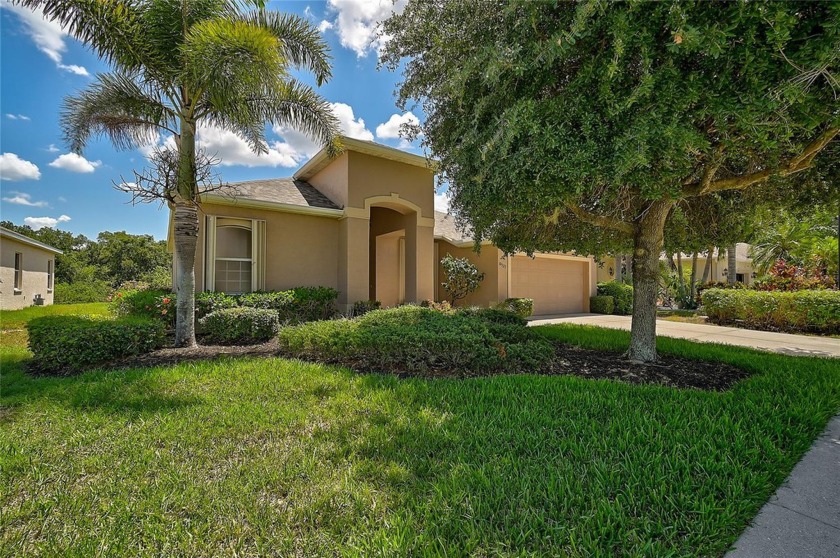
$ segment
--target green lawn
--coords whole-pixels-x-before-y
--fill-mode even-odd
[[[107,315],[109,312],[109,303],[86,303],[84,304],[60,304],[45,306],[31,306],[20,310],[6,311],[0,312],[0,329],[8,330],[23,328],[28,321],[36,317],[54,315]]]
[[[118,556],[123,555],[478,556],[593,555],[697,556],[723,554],[840,406],[840,364],[836,361],[791,357],[661,338],[661,351],[742,364],[761,373],[722,394],[570,378],[522,375],[464,380],[403,380],[281,359],[222,360],[143,370],[94,372],[71,378],[28,377],[19,368],[27,350],[9,346],[2,347],[2,421],[0,439],[0,551],[3,555]],[[613,350],[627,343],[626,332],[569,326],[540,328],[550,338]]]

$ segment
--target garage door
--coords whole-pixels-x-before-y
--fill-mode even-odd
[[[532,259],[528,257],[518,256],[513,258],[511,269],[511,281],[510,292],[512,297],[521,298],[532,298],[534,302],[534,314],[539,315],[584,312],[584,286],[587,274],[588,262],[539,257]]]

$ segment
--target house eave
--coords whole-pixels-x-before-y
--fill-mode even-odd
[[[5,237],[20,242],[24,244],[44,250],[55,254],[62,255],[63,251],[20,234],[5,228],[0,228],[0,236]]]
[[[392,147],[347,137],[342,137],[341,142],[346,150],[353,151],[427,169],[433,172],[436,166],[435,162],[425,157],[400,150]],[[322,149],[298,170],[293,176],[297,180],[308,180],[326,167],[333,159],[328,155],[326,150]]]
[[[200,202],[205,203],[254,209],[260,209],[280,212],[319,216],[338,219],[344,216],[344,210],[340,209],[323,208],[290,204],[261,200],[257,200],[242,198],[234,198],[218,194],[205,194],[200,197]]]

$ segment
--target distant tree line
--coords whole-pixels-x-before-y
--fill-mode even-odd
[[[62,255],[56,256],[55,279],[57,284],[75,285],[80,283],[97,284],[103,289],[113,289],[126,282],[137,281],[159,286],[171,284],[171,255],[168,251],[166,241],[157,241],[150,235],[134,235],[123,231],[115,232],[102,231],[95,240],[66,231],[46,227],[36,230],[26,225],[17,225],[9,221],[1,221],[1,226],[63,251]]]

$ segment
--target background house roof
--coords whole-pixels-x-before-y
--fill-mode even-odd
[[[256,180],[229,184],[233,189],[230,195],[232,204],[239,198],[257,201],[305,207],[340,210],[341,208],[335,204],[323,194],[307,182],[290,178],[279,178],[275,179]]]
[[[474,243],[474,240],[468,230],[463,230],[457,227],[455,219],[451,214],[435,211],[435,223],[434,232],[435,236],[454,244]]]
[[[51,246],[20,234],[4,227],[0,227],[0,237],[6,237],[28,245],[48,251],[57,254],[63,254],[63,251]]]

